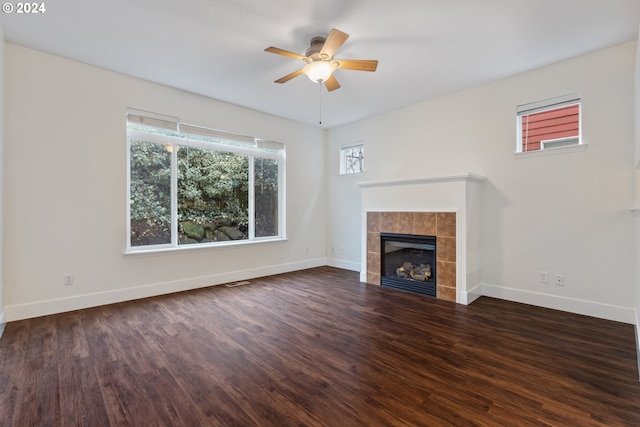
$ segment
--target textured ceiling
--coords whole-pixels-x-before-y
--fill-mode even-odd
[[[59,0],[45,2],[46,12],[39,14],[2,13],[0,17],[6,41],[308,124],[318,126],[320,108],[322,104],[322,127],[332,127],[413,104],[462,89],[536,68],[571,57],[636,39],[640,20],[640,0],[324,0]],[[313,36],[327,35],[332,27],[350,34],[349,38],[335,58],[380,60],[376,73],[337,70],[335,75],[342,87],[330,93],[302,75],[281,86],[272,81],[300,68],[302,61],[264,52],[264,47],[273,46],[303,54]]]

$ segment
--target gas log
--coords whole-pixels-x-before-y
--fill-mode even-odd
[[[431,264],[423,264],[415,265],[410,262],[404,262],[402,266],[396,268],[396,276],[403,278],[409,278],[413,279],[417,281],[426,281],[430,279],[431,275]]]

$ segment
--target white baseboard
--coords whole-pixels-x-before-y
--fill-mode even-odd
[[[459,299],[460,304],[468,305],[477,299],[482,296],[482,286],[483,285],[479,284],[470,290],[465,292],[460,292]]]
[[[334,259],[317,258],[310,260],[207,276],[198,277],[175,281],[149,284],[135,287],[22,304],[6,306],[4,311],[0,315],[0,338],[7,322],[132,300],[250,279],[327,265],[358,272],[361,265],[357,263]],[[460,304],[470,304],[481,296],[487,296],[585,315],[626,323],[634,324],[639,354],[638,362],[640,367],[640,314],[631,308],[610,305],[511,288],[507,288],[488,284],[482,284],[460,294]],[[360,272],[360,281],[367,282],[363,272]]]
[[[636,350],[638,368],[639,378],[640,380],[640,318],[638,317],[640,314],[636,309],[635,314],[635,327],[634,329],[636,341],[636,346],[637,352]]]
[[[0,314],[0,338],[1,338],[4,332],[6,324],[5,315],[6,311],[2,311]]]
[[[150,297],[222,284],[289,272],[327,265],[327,260],[322,258],[259,268],[198,277],[175,281],[149,284],[135,287],[75,296],[64,298],[40,301],[24,304],[6,306],[4,314],[7,322],[48,315],[81,309]]]
[[[332,258],[327,258],[327,265],[333,267],[339,268],[352,271],[359,272],[361,271],[361,267],[359,262],[355,262],[338,259]]]
[[[548,308],[605,319],[631,324],[637,324],[636,313],[634,309],[630,308],[598,303],[590,301],[580,300],[553,295],[497,286],[488,284],[482,284],[482,295],[517,302]]]

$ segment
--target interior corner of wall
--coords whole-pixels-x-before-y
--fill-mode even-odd
[[[640,321],[638,309],[636,309],[636,314],[635,319],[636,321],[634,326],[635,326],[634,330],[635,334],[636,346],[636,357],[638,368],[638,375],[640,380]]]
[[[0,337],[1,339],[4,332],[6,324],[5,315],[5,311],[3,310],[0,314]]]

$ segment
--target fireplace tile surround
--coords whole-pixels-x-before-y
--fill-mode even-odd
[[[481,272],[481,226],[480,221],[481,211],[482,189],[485,178],[478,174],[469,172],[459,174],[418,178],[359,182],[361,210],[361,264],[360,281],[380,285],[380,232],[433,235],[437,237],[436,298],[468,305],[480,296]]]
[[[380,232],[436,236],[438,249],[436,274],[437,290],[436,298],[456,302],[456,212],[401,212],[371,211],[366,214],[367,250],[367,272],[366,279],[367,283],[380,285]]]

